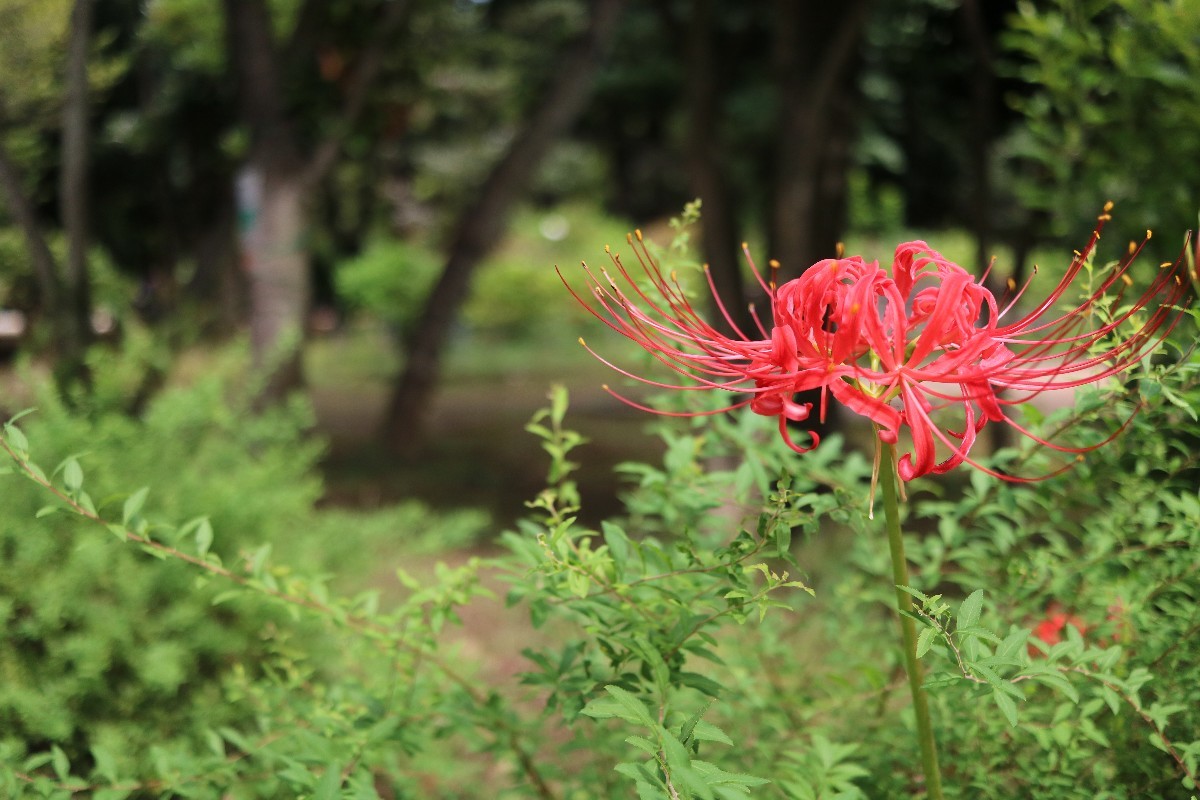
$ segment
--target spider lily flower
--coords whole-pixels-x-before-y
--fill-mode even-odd
[[[1046,610],[1046,614],[1034,627],[1032,632],[1033,637],[1048,645],[1052,646],[1059,643],[1066,637],[1065,630],[1068,625],[1075,628],[1081,636],[1087,636],[1090,627],[1078,616],[1068,612],[1056,601],[1052,601]],[[1035,657],[1041,655],[1042,651],[1037,645],[1030,643],[1027,647],[1030,655]]]
[[[796,443],[788,423],[802,423],[813,414],[813,404],[797,402],[796,393],[820,390],[819,415],[823,419],[830,398],[872,422],[880,441],[902,446],[896,471],[905,481],[966,463],[1008,480],[1040,480],[998,473],[972,459],[968,453],[987,423],[1004,424],[1044,446],[1075,457],[1114,438],[1124,425],[1103,442],[1080,448],[1054,443],[1025,428],[1005,411],[1049,391],[1077,388],[1121,375],[1152,354],[1179,321],[1192,296],[1184,258],[1161,266],[1147,290],[1130,300],[1125,294],[1133,282],[1129,271],[1146,242],[1131,244],[1128,255],[1108,270],[1093,270],[1090,259],[1112,206],[1108,204],[1084,250],[1078,251],[1063,277],[1045,298],[1012,320],[1037,273],[1001,302],[978,279],[919,240],[898,245],[890,272],[857,256],[819,261],[796,279],[776,286],[776,261],[765,278],[742,245],[746,258],[771,303],[769,324],[750,309],[757,329],[748,335],[737,327],[708,279],[718,308],[732,335],[716,329],[694,308],[674,275],[665,275],[646,248],[640,231],[627,239],[639,263],[638,278],[607,247],[612,267],[596,271],[584,266],[588,299],[563,280],[576,299],[609,327],[643,347],[677,377],[673,382],[635,375],[588,350],[619,373],[655,387],[684,390],[723,390],[744,396],[711,414],[748,406],[756,413],[777,418],[782,439],[796,452],[805,453],[819,444],[813,431],[806,442]],[[1065,311],[1055,310],[1083,275],[1089,288],[1078,305]],[[633,407],[661,413],[608,390]]]

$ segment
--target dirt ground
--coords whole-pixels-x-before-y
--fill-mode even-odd
[[[330,450],[322,465],[327,478],[327,504],[368,508],[416,497],[437,508],[486,508],[500,525],[507,525],[524,512],[524,503],[544,488],[549,461],[538,440],[524,429],[537,410],[545,406],[552,379],[540,374],[516,373],[499,378],[449,378],[436,392],[421,445],[412,457],[398,460],[377,439],[389,387],[381,383],[315,385],[311,390],[320,432],[329,439]],[[620,485],[612,467],[626,460],[657,460],[662,454],[658,440],[646,432],[649,416],[626,407],[603,392],[593,372],[563,377],[572,397],[566,424],[589,439],[572,456],[581,466],[577,475],[588,518],[600,519],[615,510]]]

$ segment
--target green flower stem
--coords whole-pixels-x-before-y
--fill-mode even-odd
[[[903,639],[905,663],[912,697],[928,800],[943,800],[943,796],[936,747],[926,694],[922,687],[923,675],[916,651],[917,639],[915,622],[908,614],[912,613],[913,599],[909,594],[897,588],[896,597]],[[909,586],[909,578],[900,524],[897,496],[896,454],[893,444],[883,444],[882,461],[879,472],[895,586]]]

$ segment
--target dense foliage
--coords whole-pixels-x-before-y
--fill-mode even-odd
[[[1097,196],[1112,199],[1121,206],[1125,236],[1137,237],[1139,225],[1167,235],[1163,258],[1173,257],[1180,232],[1197,226],[1196,188],[1200,183],[1200,86],[1195,78],[1200,67],[1197,27],[1200,5],[1193,0],[1160,3],[1143,0],[1056,0],[1048,3],[1020,2],[1004,36],[1015,74],[1029,87],[1014,99],[1026,122],[1013,131],[1006,149],[1013,157],[1014,188],[1024,209],[1044,212],[1060,236],[1073,219],[1085,217]]]
[[[343,597],[318,570],[309,536],[333,530],[310,512],[315,486],[306,476],[314,446],[301,443],[295,413],[239,426],[219,380],[165,394],[141,422],[107,416],[77,421],[49,402],[3,435],[19,474],[6,478],[4,601],[3,788],[8,796],[350,797],[619,796],[636,786],[639,797],[895,797],[920,795],[889,597],[891,586],[880,525],[865,513],[869,462],[835,441],[799,459],[751,414],[664,425],[663,465],[630,464],[626,512],[594,529],[581,525],[570,459],[582,439],[565,427],[566,397],[560,390],[530,426],[552,458],[548,484],[497,558],[466,558],[420,579],[401,569],[382,592]],[[1200,752],[1195,642],[1198,594],[1200,361],[1190,352],[1146,369],[1130,386],[1084,397],[1077,411],[1029,421],[1086,438],[1143,408],[1122,436],[1054,482],[1013,486],[976,473],[959,482],[923,480],[910,486],[909,547],[948,794],[983,797],[1190,798]],[[402,526],[457,540],[477,522],[390,512],[382,524],[342,516],[331,523],[355,544],[339,556],[344,564]],[[521,631],[470,667],[456,622],[482,609]],[[500,575],[510,584],[506,613],[490,599]],[[1041,458],[1035,451],[1002,451],[995,463]],[[521,650],[521,687],[508,676]],[[58,512],[34,519],[46,502]]]

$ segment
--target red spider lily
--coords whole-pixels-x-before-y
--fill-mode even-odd
[[[1089,628],[1078,616],[1066,612],[1058,602],[1052,601],[1046,610],[1046,616],[1037,623],[1033,630],[1033,636],[1048,645],[1056,645],[1064,639],[1064,632],[1067,625],[1074,627],[1081,635],[1087,635]],[[1027,649],[1031,656],[1041,655],[1041,650],[1034,644],[1030,644]]]
[[[824,416],[829,396],[872,422],[882,442],[897,443],[905,430],[912,446],[897,462],[898,474],[906,481],[924,474],[945,472],[964,462],[1009,480],[1037,480],[998,474],[968,457],[974,441],[988,423],[1004,423],[1046,447],[1076,455],[1099,446],[1075,447],[1050,442],[1027,430],[1005,412],[1007,406],[1028,402],[1042,393],[1094,384],[1125,372],[1151,354],[1176,325],[1191,297],[1183,258],[1162,267],[1149,287],[1137,298],[1126,300],[1130,268],[1144,245],[1131,245],[1128,255],[1101,276],[1092,271],[1089,260],[1112,205],[1108,205],[1089,241],[1048,296],[1017,320],[1008,320],[1033,278],[1001,304],[979,280],[918,240],[898,246],[890,272],[856,257],[822,260],[793,280],[777,286],[773,278],[778,265],[772,261],[770,279],[765,281],[746,251],[747,260],[772,303],[770,328],[751,310],[760,339],[739,330],[708,280],[718,307],[734,335],[720,333],[695,310],[673,275],[665,276],[645,246],[640,232],[628,239],[647,281],[639,282],[611,251],[612,271],[584,269],[595,305],[586,301],[567,284],[574,297],[611,328],[635,342],[687,381],[677,385],[634,375],[598,357],[620,373],[656,387],[689,390],[718,388],[748,396],[712,414],[748,405],[755,413],[778,417],[781,437],[800,454],[819,444],[815,432],[806,447],[793,442],[788,423],[808,420],[813,404],[796,402],[796,393],[820,389],[820,417]],[[1066,312],[1052,311],[1084,272],[1091,288],[1080,304]],[[948,458],[936,460],[938,444],[949,450]],[[635,407],[655,411],[623,397],[619,398]],[[963,427],[952,431],[947,415]]]

